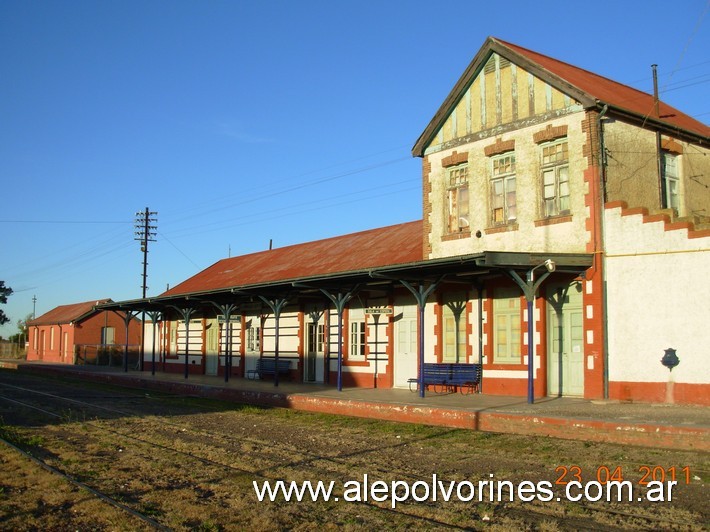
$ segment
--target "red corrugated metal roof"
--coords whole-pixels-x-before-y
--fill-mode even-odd
[[[660,118],[655,116],[654,99],[652,95],[585,70],[522,47],[497,39],[493,39],[530,60],[554,75],[559,77],[598,100],[630,111],[637,115],[659,118],[663,121],[689,131],[698,133],[705,136],[710,136],[710,127],[661,101],[659,105]]]
[[[300,244],[224,259],[165,292],[162,296],[176,295],[238,287],[242,287],[321,276],[360,271],[378,267],[421,261],[423,257],[423,246],[422,221],[416,221]]]
[[[77,320],[90,313],[95,305],[111,302],[111,299],[103,299],[99,300],[93,300],[86,302],[64,305],[56,307],[48,312],[28,322],[28,325],[38,325],[61,324],[69,323]]]

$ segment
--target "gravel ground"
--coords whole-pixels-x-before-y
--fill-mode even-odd
[[[0,370],[0,412],[3,434],[47,463],[173,530],[269,530],[454,528],[508,530],[572,530],[661,529],[702,530],[710,520],[707,484],[710,480],[710,455],[700,452],[660,450],[509,435],[491,434],[253,407],[128,389],[33,377]],[[151,527],[54,476],[2,445],[0,449],[0,528],[8,530],[132,530]],[[445,484],[480,481],[549,482],[555,494],[551,501],[480,501],[408,500],[400,502],[367,500],[345,501],[349,481],[364,482],[366,474],[371,487],[374,481],[420,483],[418,496],[424,495],[424,483],[431,484],[434,475]],[[644,477],[677,475],[672,502],[572,502],[564,499],[562,482],[595,480],[608,473],[618,473],[633,484],[636,495],[648,493],[638,482]],[[341,500],[288,502],[281,495],[273,502],[259,502],[253,485],[276,481],[335,481],[334,495]],[[35,409],[53,411],[53,417]]]

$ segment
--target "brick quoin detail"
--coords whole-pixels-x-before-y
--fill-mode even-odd
[[[423,203],[423,258],[427,259],[431,256],[432,250],[431,240],[432,226],[431,222],[432,208],[430,197],[432,191],[431,174],[431,162],[428,156],[424,156],[422,162],[422,185],[423,189],[422,193]]]
[[[488,157],[515,150],[515,140],[513,139],[504,142],[501,138],[497,138],[495,143],[491,145],[484,147],[484,154]]]
[[[609,210],[617,208],[621,210],[621,216],[625,216],[642,215],[642,223],[664,222],[664,231],[683,230],[687,230],[687,235],[688,239],[703,238],[710,236],[710,230],[706,229],[695,229],[695,223],[685,221],[673,222],[671,216],[662,213],[656,214],[649,214],[649,210],[644,207],[630,207],[624,200],[618,200],[605,204],[605,209]]]
[[[537,144],[550,141],[567,136],[568,125],[563,125],[554,127],[548,124],[545,129],[534,134],[533,137],[534,142]]]
[[[449,167],[468,162],[468,152],[460,153],[455,151],[450,155],[442,159],[442,167]]]
[[[592,308],[592,319],[584,315],[584,333],[591,333],[592,342],[588,342],[585,334],[585,352],[584,371],[585,387],[584,396],[589,399],[602,398],[604,394],[603,378],[604,368],[603,348],[604,344],[604,322],[602,294],[602,277],[601,272],[603,264],[601,257],[602,247],[600,221],[602,215],[600,191],[600,168],[597,163],[599,158],[598,112],[588,112],[582,124],[582,130],[585,135],[586,140],[583,146],[583,154],[587,161],[587,166],[583,173],[583,177],[587,190],[584,199],[589,215],[584,224],[589,236],[586,248],[587,252],[593,254],[593,264],[586,272],[586,280],[592,283],[592,292],[588,293],[586,285],[583,296],[583,304]],[[592,364],[590,368],[590,356]]]

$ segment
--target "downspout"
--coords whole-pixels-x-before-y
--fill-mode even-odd
[[[605,251],[606,247],[604,227],[605,203],[607,199],[606,190],[606,163],[604,139],[603,118],[608,110],[608,105],[605,104],[598,116],[599,158],[599,171],[600,191],[599,195],[600,209],[599,224],[601,249],[602,273],[602,315],[603,337],[602,347],[603,367],[603,397],[605,400],[609,398],[609,362],[608,339],[607,298],[607,276]]]
[[[666,190],[664,180],[664,175],[662,151],[662,142],[660,129],[656,128],[655,136],[656,150],[657,175],[658,183],[659,205],[661,209],[665,208],[668,204],[666,196]],[[660,113],[658,87],[657,69],[657,65],[653,63],[652,68],[653,79],[654,99],[654,106],[655,118],[660,120]]]

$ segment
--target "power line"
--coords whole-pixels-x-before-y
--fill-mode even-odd
[[[18,223],[41,224],[86,224],[84,225],[93,224],[130,224],[130,221],[117,221],[95,220],[0,220],[0,223]]]
[[[243,205],[256,202],[269,198],[285,194],[313,186],[333,181],[358,174],[381,168],[401,162],[412,159],[412,156],[407,156],[380,162],[370,165],[308,181],[300,184],[282,188],[274,189],[275,182],[269,182],[270,185],[267,192],[257,195],[251,195],[248,199],[244,199],[217,207],[215,207],[215,202],[209,203],[205,208],[201,208],[194,214],[171,220],[177,222],[188,220],[200,216],[202,212],[206,212],[213,213]],[[226,201],[229,197],[242,196],[249,192],[249,190],[240,190],[242,191],[222,197],[220,202]],[[293,179],[283,179],[279,181],[288,181],[293,182]],[[263,186],[250,189],[257,190]]]
[[[244,195],[254,191],[260,191],[263,187],[263,183],[268,183],[271,187],[275,187],[282,183],[296,183],[300,178],[328,170],[351,163],[361,161],[380,155],[404,149],[405,145],[380,151],[368,155],[332,164],[325,167],[300,173],[295,175],[287,176],[277,179],[259,175],[255,180],[260,185],[240,189],[239,191],[221,195],[217,198],[210,199],[200,204],[194,204],[179,211],[183,213],[197,211],[196,214],[191,214],[175,220],[180,221],[199,216],[201,212],[214,212],[216,203],[223,203],[235,197]],[[388,165],[390,161],[382,161],[363,167],[357,168],[344,174],[338,174],[304,182],[299,186],[304,187],[314,185],[326,181],[367,171]],[[241,204],[241,201],[218,208],[222,209]],[[410,154],[400,160],[408,160],[412,159]]]
[[[705,16],[710,8],[710,0],[708,0],[704,8],[697,21],[693,30],[689,36],[686,42],[684,47],[681,52],[675,66],[672,70],[669,76],[668,81],[672,78],[674,74],[678,69],[690,45],[698,31]]]
[[[179,248],[169,239],[161,232],[159,232],[160,236],[174,248],[199,270],[203,269],[202,268],[202,267],[197,264],[185,253]]]

